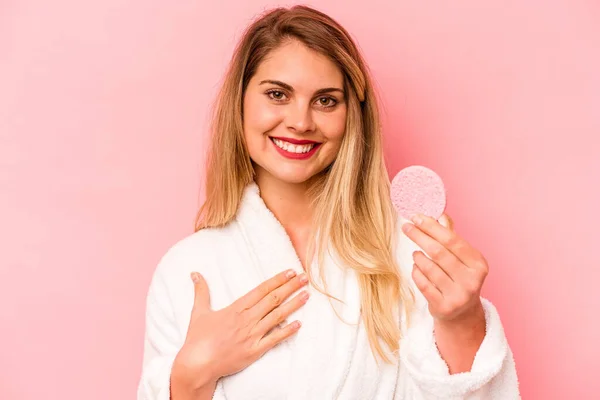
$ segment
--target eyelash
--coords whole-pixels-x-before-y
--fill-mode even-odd
[[[317,100],[326,99],[330,100],[334,103],[331,105],[324,105],[320,104],[321,107],[326,108],[330,108],[334,107],[338,104],[338,100],[332,97],[328,96],[323,96],[325,97],[321,97]],[[286,94],[281,90],[273,89],[266,92],[265,92],[270,99],[275,101],[278,102],[283,102],[284,100],[273,98],[271,95],[274,93],[280,93],[284,95]]]

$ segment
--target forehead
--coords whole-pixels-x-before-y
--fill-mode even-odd
[[[257,68],[256,79],[272,79],[282,81],[296,87],[318,88],[335,86],[342,88],[344,80],[342,72],[338,66],[327,57],[309,48],[299,41],[292,40],[283,44],[269,53]]]

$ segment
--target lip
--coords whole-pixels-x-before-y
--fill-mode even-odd
[[[298,160],[305,160],[311,158],[317,151],[320,147],[321,143],[314,142],[303,143],[306,144],[316,143],[313,147],[309,152],[305,153],[295,153],[289,152],[283,149],[276,145],[273,139],[276,139],[271,137],[272,144],[277,151],[284,157],[289,159]],[[283,140],[285,139],[280,139]]]
[[[287,142],[293,144],[299,145],[312,144],[320,144],[320,142],[313,141],[309,140],[300,140],[291,138],[279,137],[271,137],[272,139],[276,139]]]

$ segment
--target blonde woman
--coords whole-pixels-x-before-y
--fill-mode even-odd
[[[312,399],[520,399],[514,362],[496,309],[479,295],[488,267],[483,256],[449,228],[446,215],[440,223],[428,217],[411,223],[396,216],[390,200],[390,184],[382,153],[382,138],[375,93],[364,61],[346,30],[326,15],[308,7],[297,6],[290,9],[278,8],[265,14],[247,29],[233,56],[215,107],[212,142],[207,163],[206,199],[198,215],[196,232],[175,244],[161,260],[155,272],[148,293],[143,369],[138,391],[139,400],[230,399]]]

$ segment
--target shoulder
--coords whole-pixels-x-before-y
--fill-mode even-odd
[[[159,261],[154,274],[155,276],[167,279],[171,276],[176,275],[180,276],[185,273],[190,273],[194,271],[206,274],[208,265],[212,265],[214,260],[225,250],[226,244],[231,242],[230,240],[233,234],[233,228],[231,224],[226,226],[217,228],[208,228],[197,231],[182,238],[177,241],[169,247]]]
[[[218,268],[215,268],[215,261],[223,251],[223,243],[227,243],[228,227],[205,229],[192,233],[180,239],[170,246],[159,260],[152,274],[146,298],[148,321],[161,324],[164,329],[171,323],[178,327],[180,334],[184,335],[188,324],[194,297],[194,289],[190,275],[193,271],[202,273],[208,280],[213,281],[218,280]]]
[[[183,237],[170,246],[159,260],[151,276],[147,299],[148,304],[155,306],[159,304],[164,309],[171,308],[176,315],[178,321],[183,323],[187,321],[193,300],[194,295],[193,284],[190,276],[192,272],[199,272],[205,278],[212,290],[223,291],[224,279],[222,268],[224,262],[228,260],[228,249],[235,246],[236,228],[230,224],[223,227],[203,229]]]

